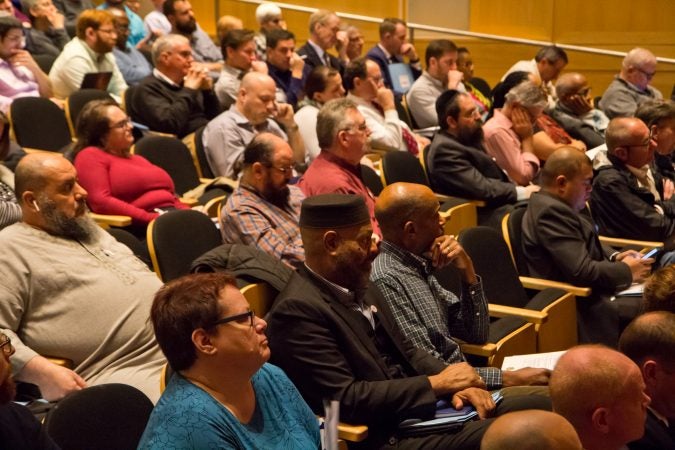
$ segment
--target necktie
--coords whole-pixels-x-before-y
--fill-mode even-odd
[[[402,138],[404,141],[409,152],[414,155],[417,156],[419,153],[418,143],[413,135],[405,126],[401,125]],[[379,104],[372,102],[372,106],[379,111],[382,116],[384,116],[384,110]]]
[[[330,58],[328,53],[324,53],[324,61],[326,66],[330,68],[331,66]]]

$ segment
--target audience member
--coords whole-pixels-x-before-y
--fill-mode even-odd
[[[506,414],[500,417],[493,422],[485,433],[481,442],[480,450],[583,450],[578,436],[572,425],[563,417],[552,412],[536,410],[519,411]]]
[[[134,13],[139,14],[140,9],[141,5],[141,0],[125,0],[125,3]]]
[[[13,401],[16,393],[16,389],[12,374],[10,359],[15,350],[9,337],[0,331],[0,440],[5,450],[23,450],[27,449],[54,450],[60,449],[54,443],[36,418],[28,408]]]
[[[537,185],[519,186],[510,181],[507,175],[486,152],[483,146],[483,132],[479,109],[468,95],[455,90],[451,90],[441,94],[436,103],[437,115],[441,131],[435,135],[426,157],[427,169],[430,183],[435,192],[467,199],[484,201],[486,206],[478,208],[478,219],[480,224],[499,227],[504,214],[512,209],[512,204],[529,198],[531,194],[539,189]]]
[[[152,49],[152,57],[155,68],[150,76],[141,81],[128,100],[126,108],[132,119],[146,125],[152,130],[168,133],[173,133],[182,138],[203,126],[219,112],[218,100],[212,89],[212,80],[204,70],[194,65],[189,41],[184,36],[170,34],[156,39]]]
[[[473,84],[483,80],[478,79],[474,79],[474,66],[471,54],[466,47],[461,47],[457,49],[457,70],[463,73],[462,84],[467,94],[470,95],[481,115],[482,121],[485,122],[488,114],[492,105],[492,101],[490,97],[490,93],[489,86],[483,81],[479,87]]]
[[[370,132],[370,143],[372,147],[384,150],[395,150],[408,151],[415,155],[428,144],[429,140],[412,132],[407,125],[399,117],[395,106],[394,93],[384,86],[379,66],[372,60],[365,58],[359,58],[349,63],[345,71],[343,83],[348,92],[347,98],[354,102],[365,119]]]
[[[600,234],[609,236],[656,241],[663,241],[670,251],[675,232],[675,198],[666,199],[658,190],[664,186],[656,186],[653,177],[648,176],[648,165],[653,161],[656,144],[646,124],[637,118],[616,118],[611,121],[606,132],[606,139],[610,164],[600,167],[594,180],[590,203],[593,217],[599,228]]]
[[[79,16],[83,11],[95,8],[94,7],[94,3],[90,0],[53,0],[54,6],[65,16],[66,22],[66,28],[70,36],[74,36],[76,33],[76,24]]]
[[[221,232],[224,242],[253,245],[292,266],[299,266],[304,260],[304,253],[298,225],[301,203],[304,198],[302,191],[296,186],[287,184],[293,175],[293,152],[286,141],[272,133],[261,133],[254,137],[244,150],[242,176],[238,187],[228,198],[220,214]]]
[[[152,67],[145,56],[134,46],[130,45],[128,41],[129,31],[129,21],[123,9],[111,8],[110,11],[114,17],[114,24],[116,29],[117,35],[116,43],[113,49],[113,53],[118,66],[125,80],[128,85],[136,85],[143,79],[152,73]]]
[[[644,300],[644,309],[646,312],[663,310],[675,313],[675,265],[670,265],[656,270],[645,283],[643,296]]]
[[[33,55],[48,56],[56,58],[70,39],[65,28],[65,18],[56,8],[51,0],[22,0],[22,6],[31,19],[31,27],[23,29],[26,39],[26,44],[25,48]]]
[[[328,193],[355,194],[363,198],[367,206],[371,220],[371,225],[376,235],[381,236],[374,213],[375,207],[375,197],[362,179],[360,162],[366,151],[370,131],[363,116],[359,111],[356,104],[348,99],[334,99],[324,104],[317,117],[316,133],[321,151],[310,165],[298,184],[307,197]]]
[[[343,75],[345,67],[345,63],[340,59],[326,52],[331,48],[336,46],[338,33],[340,29],[340,20],[334,12],[326,10],[318,10],[310,16],[309,23],[309,36],[306,44],[298,49],[297,53],[301,56],[305,56],[305,63],[309,69],[323,65],[336,69]]]
[[[305,97],[301,104],[300,109],[296,112],[294,116],[304,143],[306,155],[306,161],[309,165],[319,154],[320,150],[317,134],[317,117],[320,109],[324,104],[330,100],[344,97],[345,91],[342,83],[342,79],[338,70],[325,66],[317,66],[308,73],[305,83],[304,89]]]
[[[408,59],[408,65],[412,73],[413,79],[419,78],[422,73],[421,63],[413,44],[407,42],[407,26],[406,22],[398,18],[384,18],[379,27],[379,33],[380,41],[372,48],[367,52],[366,57],[374,62],[379,66],[384,82],[384,86],[390,89],[394,89],[392,75],[388,69],[389,64],[400,63],[404,63],[404,56]]]
[[[267,34],[273,30],[286,29],[281,10],[276,4],[269,2],[262,2],[255,10],[256,20],[259,25],[259,32],[255,34],[256,53],[258,60],[265,61],[267,54],[267,45],[266,38]]]
[[[87,193],[78,183],[75,168],[59,154],[41,153],[26,155],[16,169],[16,194],[23,211],[23,220],[0,231],[0,241],[3,249],[0,309],[0,330],[10,337],[16,349],[12,364],[17,379],[37,385],[46,400],[56,400],[87,385],[118,382],[132,385],[145,393],[151,400],[156,401],[159,395],[158,377],[164,361],[146,319],[152,297],[161,284],[157,277],[122,244],[96,225],[86,214]],[[51,355],[69,359],[73,364],[72,370],[53,363],[41,355]]]
[[[664,311],[657,311],[638,316],[624,331],[619,342],[619,349],[627,356],[637,364],[641,371],[646,387],[645,391],[652,401],[648,408],[645,426],[645,435],[640,439],[628,444],[629,450],[670,449],[675,448],[675,435],[673,431],[673,420],[675,420],[675,395],[672,388],[675,382],[675,313]]]
[[[294,119],[292,106],[285,104],[276,104],[274,80],[268,75],[252,71],[243,77],[236,101],[232,107],[209,122],[203,133],[203,142],[208,163],[214,174],[235,179],[239,176],[244,149],[256,134],[266,131],[277,135],[287,141],[293,150],[293,161],[301,165],[305,159],[303,142]],[[282,130],[281,125],[285,128],[286,132]]]
[[[650,166],[656,187],[663,200],[669,200],[672,196],[675,171],[672,160],[672,155],[675,150],[675,102],[667,100],[647,100],[640,105],[636,111],[635,117],[643,121],[650,130],[650,134],[656,145],[654,156],[654,160]]]
[[[77,35],[64,48],[62,52],[55,61],[49,73],[49,77],[53,85],[54,94],[57,98],[64,99],[74,92],[80,89],[84,76],[89,73],[111,72],[112,76],[106,91],[119,101],[123,93],[128,87],[115,61],[112,51],[116,42],[116,30],[113,23],[114,17],[109,11],[99,10],[86,10],[81,13],[77,22]]]
[[[466,361],[456,338],[468,343],[483,344],[487,342],[490,322],[487,302],[480,279],[474,270],[472,260],[453,236],[444,235],[443,228],[444,221],[439,213],[439,203],[433,192],[427,186],[405,183],[394,183],[383,190],[377,200],[375,213],[383,234],[379,255],[375,258],[370,278],[380,290],[402,334],[416,347],[449,364],[454,364]],[[493,367],[475,368],[489,389],[520,385],[544,385],[548,383],[549,370],[529,368],[511,371],[503,371]],[[433,272],[451,264],[461,276],[461,299],[452,292],[442,287]]]
[[[0,162],[0,230],[20,220],[22,216],[21,210],[14,192],[14,175],[12,171]],[[4,113],[0,110],[0,161],[4,161],[10,150],[10,141],[9,137],[10,131],[9,121]]]
[[[368,426],[368,436],[359,447],[373,449],[394,446],[401,448],[478,448],[481,436],[493,419],[468,422],[457,432],[434,433],[421,437],[405,437],[398,434],[397,425],[405,419],[430,419],[434,417],[438,398],[450,398],[454,407],[472,404],[482,418],[516,409],[545,407],[548,400],[542,396],[515,397],[505,398],[497,407],[476,371],[464,362],[447,366],[421,349],[416,349],[398,330],[390,312],[377,287],[368,281],[372,262],[377,252],[368,210],[362,196],[328,194],[308,198],[303,202],[300,223],[306,261],[276,300],[269,315],[269,335],[273,363],[279,365],[300,390],[304,398],[315,412],[321,412],[324,398],[340,401],[340,419],[350,423],[362,423]],[[335,104],[346,102],[336,99]]]
[[[203,31],[196,21],[190,2],[186,0],[166,0],[163,5],[163,12],[172,27],[171,32],[182,35],[189,39],[193,54],[194,60],[202,67],[213,73],[216,79],[223,66],[223,55],[219,47],[215,45],[207,33]]]
[[[506,102],[502,109],[495,109],[493,118],[487,121],[483,129],[485,136],[485,146],[489,154],[516,184],[527,187],[539,170],[539,159],[534,155],[533,136],[533,124],[546,106],[546,100],[540,88],[530,81],[518,84],[505,95]]]
[[[52,93],[52,86],[48,77],[39,67],[28,51],[22,49],[23,34],[21,22],[12,17],[0,17],[0,112],[7,113],[13,100],[22,97],[50,97]]]
[[[645,391],[645,385],[637,365],[624,355],[614,350],[600,346],[579,346],[567,351],[559,360],[552,373],[549,386],[554,412],[560,414],[573,425],[585,450],[619,450],[626,444],[643,436],[646,410],[651,400]]]
[[[271,354],[265,334],[266,323],[253,312],[230,275],[219,273],[190,275],[171,282],[158,292],[152,305],[151,318],[156,338],[171,367],[175,372],[151,415],[138,449],[161,449],[252,448],[307,449],[320,447],[319,428],[317,419],[286,375],[278,368],[266,363]]]
[[[154,7],[154,9],[147,14],[144,19],[144,24],[146,36],[151,35],[155,38],[157,38],[171,33],[172,25],[164,14],[163,6],[166,0],[151,0]]]
[[[590,194],[593,175],[591,163],[587,156],[571,148],[562,148],[553,153],[542,170],[540,177],[541,191],[530,198],[522,223],[522,249],[530,276],[592,287],[593,297],[577,299],[579,337],[581,342],[603,343],[615,347],[621,330],[640,310],[640,297],[609,297],[626,288],[633,282],[642,282],[649,274],[654,259],[642,259],[640,254],[634,251],[617,252],[601,245],[594,225],[588,216],[580,213],[585,207]]]
[[[18,0],[14,0],[16,3],[17,1],[16,8],[12,0],[0,0],[0,14],[6,14],[8,16],[16,18],[21,23],[23,27],[30,27],[30,20],[19,8]]]
[[[214,90],[219,100],[222,110],[227,110],[236,100],[241,82],[244,75],[253,69],[258,72],[265,73],[267,69],[263,63],[253,66],[256,61],[254,35],[253,31],[243,29],[230,31],[221,42],[222,52],[224,59],[225,59],[222,70],[215,85]]]
[[[131,46],[137,46],[145,37],[145,31],[143,21],[140,16],[133,11],[125,4],[125,0],[105,0],[96,8],[102,10],[117,9],[124,10],[129,22],[128,27],[128,36],[127,43]]]
[[[542,82],[542,86],[547,94],[548,105],[550,108],[554,107],[556,99],[555,89],[553,83],[559,75],[562,70],[568,63],[568,58],[566,52],[561,48],[554,45],[550,45],[541,48],[537,53],[534,59],[530,60],[521,60],[514,64],[504,75],[501,80],[503,82],[508,75],[513,72],[522,71],[537,74]]]
[[[279,103],[288,103],[296,109],[298,101],[302,99],[305,74],[305,62],[295,51],[295,36],[290,32],[286,30],[272,30],[267,35],[267,56],[266,60],[269,74],[274,80],[276,85],[276,101]]]
[[[617,117],[632,117],[640,104],[647,100],[663,98],[661,92],[649,84],[655,75],[657,62],[656,57],[648,50],[638,47],[629,51],[623,59],[620,73],[615,78],[604,93],[598,107],[603,110],[610,119]]]
[[[217,42],[223,43],[222,42],[228,32],[234,30],[240,30],[244,28],[242,20],[236,17],[229,15],[223,15],[217,20],[216,28]]]
[[[345,30],[348,42],[346,48],[345,53],[349,61],[356,59],[362,56],[363,48],[365,42],[363,34],[360,29],[353,25],[349,25]]]
[[[457,70],[457,48],[452,41],[445,39],[431,40],[425,51],[425,60],[427,69],[414,83],[406,95],[407,103],[416,126],[420,128],[425,128],[439,125],[435,107],[436,101],[443,92],[452,89],[458,89],[463,77],[463,73]]]
[[[133,222],[131,230],[144,239],[147,224],[159,216],[160,212],[166,209],[188,209],[176,197],[173,181],[163,169],[154,165],[141,156],[129,153],[134,141],[130,119],[126,115],[114,102],[105,100],[90,101],[79,114],[77,124],[77,142],[74,149],[74,164],[79,176],[79,182],[88,193],[87,203],[93,212],[104,214],[123,215],[130,216]]]
[[[561,75],[556,82],[556,92],[558,99],[556,105],[550,112],[550,116],[559,124],[574,138],[583,141],[589,149],[605,144],[604,133],[609,123],[607,116],[601,110],[593,108],[593,100],[590,94],[591,89],[585,76],[580,73],[572,72]]]

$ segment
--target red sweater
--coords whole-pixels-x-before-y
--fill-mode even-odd
[[[168,174],[161,168],[152,164],[141,156],[132,155],[128,158],[110,154],[97,147],[87,147],[77,154],[74,164],[78,172],[79,182],[88,192],[88,204],[92,211],[98,213],[130,216],[135,224],[147,224],[159,215],[153,209],[165,207],[174,207],[180,209],[190,208],[176,199],[174,184]]]

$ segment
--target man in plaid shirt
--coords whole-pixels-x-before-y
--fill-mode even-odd
[[[480,279],[475,273],[471,259],[453,236],[443,236],[443,220],[439,214],[439,203],[431,190],[427,186],[405,183],[396,183],[386,187],[378,197],[375,213],[383,234],[380,252],[373,264],[371,279],[379,288],[392,311],[396,321],[402,332],[414,345],[427,351],[435,357],[451,364],[466,361],[454,336],[470,343],[484,343],[488,340],[489,322],[487,302]],[[549,370],[529,368],[508,372],[492,367],[475,368],[490,390],[507,386],[548,384]],[[433,272],[451,264],[461,273],[462,279],[461,299],[441,286]]]

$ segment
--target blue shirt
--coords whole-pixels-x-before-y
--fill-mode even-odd
[[[152,66],[141,52],[127,42],[125,50],[120,50],[116,45],[113,49],[113,53],[120,71],[128,85],[136,85],[144,78],[152,73]]]
[[[126,6],[124,6],[125,12],[129,20],[129,29],[130,33],[127,42],[129,45],[134,46],[140,42],[145,36],[145,28],[142,20],[139,15],[134,12]],[[98,9],[108,9],[108,5],[105,3],[103,3],[96,8]]]
[[[275,366],[266,363],[252,378],[256,399],[256,407],[252,418],[248,424],[243,424],[226,408],[209,394],[178,374],[174,375],[152,413],[138,448],[139,450],[202,449],[318,449],[320,441],[318,420],[283,371]]]

